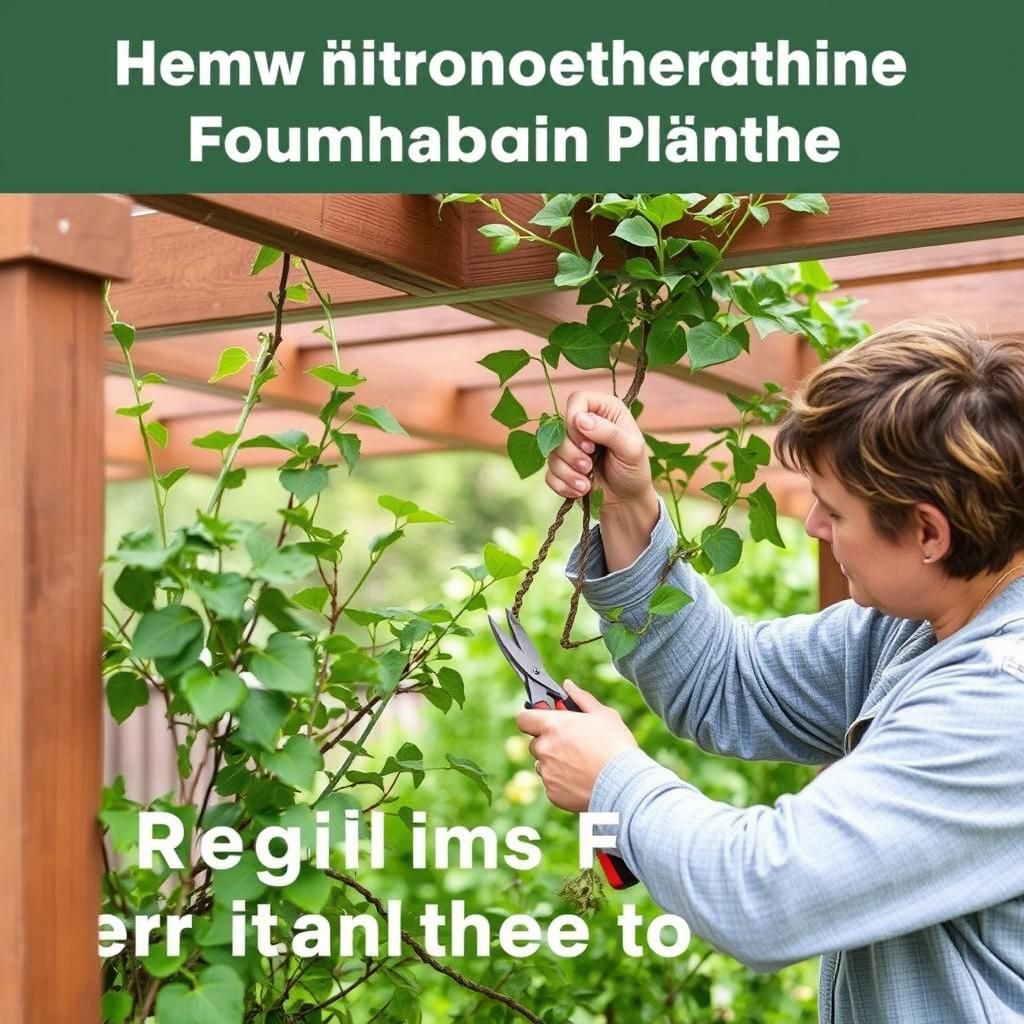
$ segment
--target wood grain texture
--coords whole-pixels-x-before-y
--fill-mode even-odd
[[[101,861],[96,813],[99,799],[101,751],[100,621],[103,493],[102,320],[98,280],[58,269],[25,263],[0,266],[0,336],[5,364],[0,405],[0,474],[6,491],[0,507],[0,615],[8,633],[0,651],[0,678],[5,686],[0,711],[0,801],[9,822],[0,851],[0,874],[6,890],[0,908],[0,1020],[30,1024],[96,1020],[99,1002],[99,975],[96,949]]]
[[[130,211],[130,201],[118,196],[65,194],[46,195],[0,195],[0,263],[28,259],[49,265],[84,271],[96,277],[125,278],[131,270],[131,237],[126,229]]]

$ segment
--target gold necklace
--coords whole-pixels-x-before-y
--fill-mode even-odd
[[[967,621],[971,620],[981,611],[1000,584],[1004,582],[1013,572],[1024,569],[1024,562],[1021,562],[1007,569],[995,582],[972,612],[968,617]]]

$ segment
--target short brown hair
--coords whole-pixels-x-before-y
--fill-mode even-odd
[[[951,550],[942,563],[949,576],[964,578],[1003,568],[1024,545],[1024,340],[1006,338],[980,339],[964,325],[951,321],[905,321],[885,328],[816,369],[798,388],[775,441],[776,456],[789,468],[805,471],[824,456],[846,488],[867,502],[873,524],[883,536],[894,541],[906,525],[911,508],[918,502],[931,503],[943,512],[951,526]]]

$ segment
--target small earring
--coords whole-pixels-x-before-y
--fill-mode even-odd
[[[931,556],[927,556],[922,559],[923,564],[924,563],[930,563],[931,561]]]

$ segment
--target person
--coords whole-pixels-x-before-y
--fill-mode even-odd
[[[559,808],[617,813],[616,849],[659,904],[720,950],[762,973],[821,954],[820,1017],[827,1024],[1024,1022],[1024,342],[980,339],[954,323],[904,322],[881,331],[817,368],[799,388],[775,438],[779,461],[806,474],[815,500],[805,522],[809,535],[830,546],[848,582],[850,598],[819,612],[752,624],[730,615],[702,577],[678,561],[667,579],[694,599],[673,616],[655,616],[634,649],[614,662],[671,730],[711,753],[827,766],[806,787],[769,805],[738,808],[709,798],[641,751],[617,712],[574,683],[567,689],[586,714],[519,713],[548,796]],[[584,575],[583,594],[608,629],[608,611],[622,607],[621,622],[639,627],[676,537],[650,477],[642,433],[622,402],[604,394],[576,391],[566,403],[567,438],[549,458],[546,482],[560,497],[585,493],[596,445],[606,448],[597,479],[605,496],[585,567],[574,550],[566,573]]]

